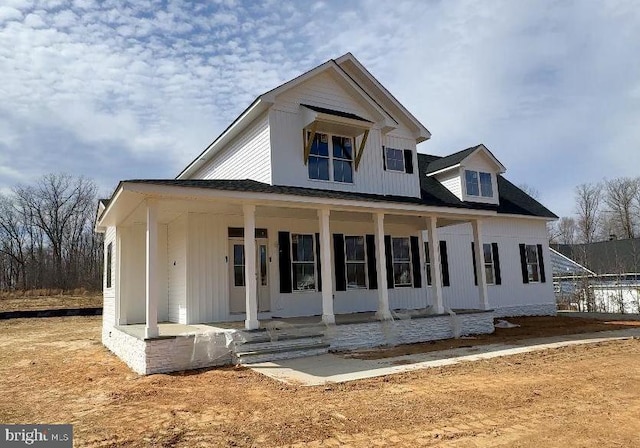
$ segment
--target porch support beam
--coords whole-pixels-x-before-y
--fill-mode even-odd
[[[489,309],[488,294],[485,267],[482,233],[482,224],[481,220],[472,220],[471,223],[472,227],[476,265],[476,274],[478,281],[478,292],[480,309]]]
[[[257,282],[256,259],[255,224],[255,212],[256,206],[252,204],[243,204],[244,228],[244,242],[245,264],[245,280],[246,302],[246,311],[245,328],[248,330],[258,329],[260,325],[258,319]]]
[[[158,240],[157,209],[157,202],[151,199],[146,202],[146,289],[146,312],[145,339],[153,338],[158,336],[157,307],[159,287],[158,264],[158,250],[157,246]]]
[[[387,279],[386,254],[384,235],[384,212],[375,212],[374,217],[376,256],[376,263],[378,287],[378,310],[376,313],[376,317],[381,320],[392,320],[389,304],[389,297]]]
[[[320,234],[320,247],[321,251],[319,255],[321,264],[322,307],[322,321],[328,325],[335,324],[335,319],[333,303],[333,285],[331,252],[330,229],[330,210],[324,208],[318,210]]]
[[[432,294],[434,302],[433,306],[435,314],[444,314],[444,309],[442,283],[440,246],[437,225],[437,216],[430,216],[426,218],[427,230],[428,248],[430,264],[430,271],[432,282]]]

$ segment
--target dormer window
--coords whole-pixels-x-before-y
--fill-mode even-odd
[[[465,170],[466,193],[470,196],[478,196],[490,198],[493,197],[492,177],[491,173],[469,170]]]
[[[405,172],[404,159],[404,155],[402,150],[386,147],[386,164],[387,170]]]
[[[309,154],[308,163],[308,173],[310,179],[340,182],[345,183],[353,183],[353,138],[322,133],[316,133],[313,138]],[[307,133],[308,139],[311,133]]]

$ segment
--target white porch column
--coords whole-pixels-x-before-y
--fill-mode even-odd
[[[386,257],[386,253],[384,237],[384,213],[378,211],[374,216],[376,255],[376,262],[378,286],[378,310],[376,313],[376,317],[381,320],[391,320],[392,316],[390,311],[387,278]]]
[[[430,264],[430,271],[432,282],[432,290],[434,301],[434,314],[444,314],[444,309],[442,287],[441,262],[440,247],[437,226],[437,217],[433,216],[426,217],[427,228],[428,248]]]
[[[125,324],[124,319],[122,319],[121,304],[121,288],[120,284],[122,276],[121,277],[122,267],[122,250],[123,246],[122,241],[122,227],[116,227],[115,255],[114,259],[115,263],[114,271],[115,275],[115,298],[114,309],[115,325],[121,325]]]
[[[487,288],[486,274],[484,266],[484,256],[483,245],[481,220],[473,220],[471,223],[473,232],[474,252],[476,263],[476,277],[478,281],[478,289],[480,309],[489,309],[488,293]]]
[[[258,313],[257,290],[256,255],[255,232],[255,205],[251,204],[243,204],[244,226],[244,242],[245,264],[245,279],[246,301],[246,313],[245,328],[250,330],[259,328]]]
[[[329,219],[330,213],[330,209],[318,209],[320,236],[320,242],[321,254],[320,252],[321,272],[322,300],[322,321],[326,324],[335,324],[335,319],[333,303],[333,284],[332,271],[331,252],[330,229],[330,223]]]
[[[158,336],[157,310],[158,294],[158,251],[157,244],[158,240],[157,217],[157,204],[155,200],[149,199],[146,204],[147,208],[146,233],[146,314],[145,337],[146,339]]]

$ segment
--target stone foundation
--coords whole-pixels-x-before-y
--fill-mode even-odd
[[[115,328],[103,330],[102,340],[104,345],[127,364],[132,370],[141,375],[189,370],[208,367],[227,365],[232,364],[231,351],[227,346],[226,333],[209,333],[198,335],[190,335],[143,340],[127,334]]]
[[[346,324],[332,326],[327,329],[327,339],[330,344],[330,349],[336,351],[399,345],[453,338],[457,335],[489,334],[494,332],[493,320],[494,316],[490,310],[485,312],[462,313],[455,316],[443,315],[426,316],[412,319],[377,322]]]
[[[494,313],[495,317],[506,317],[529,316],[555,316],[557,313],[556,303],[550,303],[548,304],[525,305],[495,308]]]

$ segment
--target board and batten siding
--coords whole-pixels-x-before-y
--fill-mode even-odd
[[[167,250],[168,272],[168,319],[170,322],[187,323],[187,305],[186,301],[187,293],[187,242],[186,223],[187,219],[186,215],[182,215],[168,224],[168,239]]]
[[[296,186],[310,188],[405,196],[420,197],[415,140],[405,128],[401,127],[389,134],[383,136],[379,128],[375,126],[370,131],[358,170],[353,173],[354,182],[352,184],[309,179],[308,168],[304,163],[304,141],[301,104],[307,104],[355,114],[369,120],[373,121],[371,114],[361,101],[348,92],[328,72],[308,80],[276,98],[276,102],[269,111],[269,119],[271,144],[272,178],[273,184]],[[399,149],[412,149],[414,174],[388,172],[383,169],[382,145],[390,146]],[[359,147],[362,135],[355,140],[355,148]]]
[[[268,114],[264,113],[248,126],[243,132],[217,153],[189,178],[194,179],[250,179],[265,183],[271,183],[271,167],[270,132]]]
[[[502,281],[502,285],[488,285],[489,306],[495,309],[520,306],[531,306],[554,303],[553,286],[551,279],[551,268],[545,222],[538,220],[496,218],[484,220],[482,225],[483,243],[498,243]],[[473,264],[471,251],[472,233],[470,224],[461,224],[439,228],[439,239],[447,241],[447,248],[451,286],[443,288],[443,297],[445,308],[458,309],[479,308],[478,287],[474,284]],[[543,260],[548,280],[544,283],[523,283],[520,263],[519,244],[541,244],[543,248]]]
[[[104,260],[103,281],[103,326],[112,326],[116,324],[116,305],[115,303],[117,294],[116,291],[118,283],[118,278],[116,272],[116,259],[119,255],[117,251],[116,230],[116,226],[109,226],[106,231],[104,237]],[[112,246],[111,269],[111,287],[107,288],[107,249],[110,243]]]

